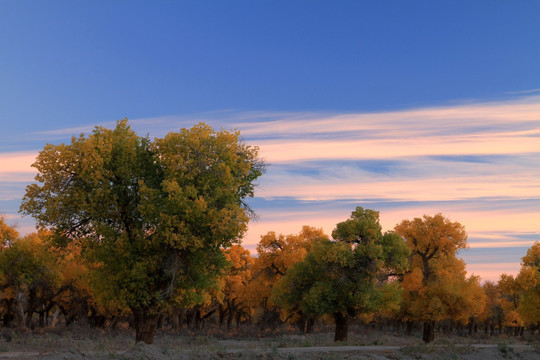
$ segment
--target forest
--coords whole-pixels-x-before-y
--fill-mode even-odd
[[[138,136],[123,119],[112,129],[98,127],[90,134],[73,137],[71,144],[46,145],[33,165],[38,171],[35,183],[28,185],[20,213],[34,217],[38,226],[37,232],[23,236],[0,217],[0,313],[2,326],[6,328],[51,329],[62,326],[88,326],[98,328],[128,327],[134,331],[136,341],[151,344],[160,329],[201,331],[213,327],[235,334],[243,327],[256,328],[260,337],[285,327],[306,334],[313,332],[317,324],[333,324],[335,341],[347,341],[350,322],[361,323],[375,330],[389,328],[409,336],[418,328],[425,343],[450,333],[521,336],[526,332],[534,334],[540,330],[540,241],[533,244],[522,258],[521,270],[517,276],[502,274],[497,283],[466,275],[466,265],[457,252],[467,247],[467,234],[463,225],[438,213],[401,221],[393,230],[382,232],[378,211],[357,206],[328,236],[319,228],[306,225],[297,234],[282,234],[276,229],[262,236],[253,255],[240,244],[249,221],[256,216],[245,200],[254,195],[257,179],[264,174],[267,165],[259,157],[257,148],[243,143],[238,132],[216,131],[202,123],[155,140]]]

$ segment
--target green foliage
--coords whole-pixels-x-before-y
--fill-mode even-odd
[[[376,311],[383,311],[383,307],[391,307],[399,303],[399,288],[382,278],[381,274],[403,270],[406,265],[407,248],[394,234],[382,234],[378,216],[378,212],[358,207],[352,214],[350,219],[338,224],[333,233],[334,241],[322,239],[314,243],[312,250],[303,260],[292,267],[276,286],[273,292],[273,299],[276,304],[286,308],[299,307],[305,314],[316,315],[341,313],[345,316],[372,313]]]
[[[83,247],[82,254],[93,263],[93,285],[100,300],[104,302],[119,302],[133,309],[145,309],[157,312],[175,302],[184,305],[203,302],[207,290],[218,286],[217,278],[226,266],[227,262],[221,248],[228,247],[239,240],[245,231],[252,212],[245,202],[245,198],[253,195],[255,180],[264,172],[264,165],[257,157],[258,149],[242,144],[238,132],[214,131],[203,123],[153,141],[140,137],[130,129],[126,120],[121,120],[113,130],[96,127],[92,134],[73,137],[71,144],[45,145],[33,166],[38,169],[37,183],[28,186],[21,207],[21,213],[35,217],[39,226],[51,228],[58,246],[81,240]]]
[[[52,252],[48,251],[47,245],[44,241],[43,235],[37,234],[31,234],[23,238],[19,238],[12,241],[10,247],[4,249],[0,254],[0,272],[3,276],[4,287],[8,286],[14,289],[31,289],[50,290],[57,286],[60,280],[58,266]]]

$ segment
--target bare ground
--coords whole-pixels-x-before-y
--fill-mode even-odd
[[[92,329],[76,328],[52,331],[10,331],[1,333],[0,350],[0,359],[47,359],[51,360],[114,359],[164,360],[181,359],[404,359],[467,359],[474,360],[497,359],[540,359],[540,340],[538,336],[531,336],[527,339],[510,337],[482,338],[440,337],[433,344],[425,345],[416,337],[408,337],[391,335],[351,333],[346,343],[336,345],[332,340],[333,333],[319,333],[308,336],[293,334],[284,334],[262,338],[252,337],[245,337],[241,339],[203,335],[179,335],[168,333],[157,334],[154,345],[134,344],[133,335],[130,331],[109,332]]]

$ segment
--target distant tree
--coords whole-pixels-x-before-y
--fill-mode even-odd
[[[456,257],[457,250],[467,247],[467,235],[463,226],[457,222],[453,222],[438,213],[433,217],[425,215],[421,218],[403,221],[395,227],[396,232],[403,237],[411,252],[411,263],[410,270],[404,277],[402,282],[403,292],[402,314],[405,320],[423,321],[423,341],[428,342],[434,341],[434,331],[435,321],[450,319],[466,322],[472,317],[474,318],[482,312],[485,304],[485,295],[479,284],[479,277],[466,278],[465,263]]]
[[[284,307],[298,307],[307,314],[314,315],[332,314],[336,323],[335,341],[344,341],[348,337],[348,317],[371,313],[399,303],[399,288],[396,282],[387,281],[389,277],[403,271],[407,265],[408,250],[401,238],[393,232],[382,234],[379,222],[379,212],[358,207],[347,220],[338,224],[332,234],[335,241],[324,239],[315,242],[312,249],[303,260],[292,267],[276,286],[273,293],[273,301]]]
[[[16,229],[8,225],[5,221],[5,217],[0,215],[0,248],[8,247],[13,241],[19,238],[19,234],[16,230]]]
[[[517,310],[521,317],[526,320],[524,322],[532,329],[540,329],[540,241],[536,241],[526,254],[522,259],[522,267],[518,276],[518,280],[521,284],[522,290],[523,288],[522,298]]]
[[[133,314],[137,341],[152,343],[159,316],[172,304],[195,304],[203,301],[205,290],[215,287],[227,263],[221,248],[228,247],[242,236],[252,213],[244,199],[253,196],[255,181],[264,171],[264,165],[257,155],[258,149],[245,145],[240,141],[238,132],[221,131],[216,132],[203,123],[153,140],[139,136],[131,130],[126,120],[121,120],[113,130],[97,126],[92,134],[73,137],[70,144],[46,145],[33,165],[38,171],[35,184],[28,185],[21,207],[21,213],[34,216],[40,227],[49,227],[60,245],[80,241],[85,258],[94,264],[92,286],[98,298],[130,309]]]
[[[500,301],[500,290],[497,284],[490,281],[486,281],[483,285],[484,292],[486,296],[486,302],[485,306],[484,311],[480,314],[479,319],[484,324],[484,328],[486,333],[489,331],[490,336],[493,336],[495,327],[499,326],[498,327],[500,332],[502,327],[504,316],[503,310]]]
[[[302,331],[309,333],[313,319],[309,319],[297,308],[290,307],[286,309],[277,307],[272,300],[272,290],[276,284],[288,271],[295,264],[302,260],[311,249],[314,243],[319,240],[329,238],[321,229],[308,226],[303,226],[299,234],[279,235],[272,231],[262,236],[257,248],[258,255],[254,260],[251,273],[252,278],[248,285],[247,290],[248,301],[253,308],[259,308],[261,312],[259,321],[263,327],[279,322],[280,318],[291,323],[296,322]]]
[[[3,321],[5,326],[10,326],[14,319],[21,326],[25,324],[30,326],[34,312],[39,314],[39,325],[44,327],[46,318],[55,304],[54,299],[58,291],[60,280],[58,264],[54,255],[49,249],[46,243],[49,234],[45,230],[38,233],[33,233],[21,238],[13,239],[8,247],[3,248],[0,252],[0,278],[1,300],[4,306],[3,313]]]
[[[522,265],[519,273],[516,277],[506,274],[502,274],[499,281],[499,286],[503,296],[502,305],[505,311],[505,325],[516,328],[523,326],[527,326],[533,330],[540,328],[540,242],[537,240],[522,259]]]
[[[249,251],[240,245],[234,245],[225,251],[225,255],[230,264],[230,267],[222,281],[223,281],[222,289],[223,297],[220,303],[220,324],[224,322],[226,316],[227,329],[231,327],[232,322],[236,319],[237,324],[242,320],[251,317],[251,312],[247,300],[247,285],[251,279],[251,273],[253,261]]]

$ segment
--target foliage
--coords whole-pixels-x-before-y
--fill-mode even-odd
[[[55,305],[54,300],[60,284],[60,276],[58,264],[54,254],[50,252],[46,242],[49,236],[49,232],[41,231],[37,233],[33,233],[23,237],[11,238],[7,246],[0,251],[0,290],[1,300],[4,306],[3,313],[3,319],[4,325],[9,326],[14,319],[19,325],[30,324],[33,313],[37,312],[43,314],[51,309]]]
[[[333,232],[334,241],[324,239],[317,241],[303,261],[297,263],[275,287],[273,297],[280,306],[287,308],[298,307],[305,313],[315,315],[332,314],[336,320],[336,340],[347,340],[347,316],[370,313],[382,309],[383,305],[389,306],[399,301],[399,289],[393,284],[382,280],[380,274],[390,269],[394,271],[402,271],[406,265],[407,249],[402,241],[392,233],[381,234],[378,212],[358,207],[351,215],[350,219],[338,224]]]
[[[499,286],[503,295],[501,302],[506,314],[504,323],[508,326],[521,326],[526,325],[534,328],[540,326],[540,241],[535,242],[522,259],[522,266],[519,273],[516,277],[506,274],[502,274],[499,281]]]
[[[3,248],[8,246],[15,240],[19,238],[19,235],[17,231],[12,227],[6,224],[4,216],[0,216],[0,248]]]
[[[467,235],[463,226],[456,222],[452,222],[439,213],[432,217],[426,215],[422,218],[417,218],[403,221],[395,227],[396,232],[402,236],[411,251],[411,269],[402,280],[403,294],[402,315],[405,320],[424,321],[424,341],[429,342],[434,340],[434,321],[446,319],[453,319],[465,323],[469,318],[478,316],[484,310],[485,295],[479,284],[479,278],[472,276],[466,279],[465,263],[456,257],[457,251],[466,247]]]
[[[298,308],[292,307],[278,309],[275,305],[272,296],[272,289],[283,276],[297,263],[303,259],[312,248],[314,243],[322,239],[328,239],[328,235],[324,234],[323,229],[306,226],[303,226],[300,233],[286,235],[269,232],[262,237],[257,247],[258,256],[254,259],[254,263],[251,272],[252,278],[248,285],[247,290],[248,303],[253,307],[259,307],[262,312],[260,315],[262,322],[272,322],[274,315],[279,316],[278,311],[281,311],[281,318],[293,323],[303,317],[302,313]]]
[[[253,263],[253,259],[248,250],[239,245],[234,245],[225,251],[226,260],[230,263],[230,267],[223,279],[222,292],[223,296],[220,302],[220,320],[223,321],[223,317],[227,315],[227,325],[229,329],[236,316],[237,323],[250,317],[251,312],[247,302],[247,285],[251,279],[251,268]]]
[[[95,264],[92,274],[94,290],[104,302],[119,302],[131,309],[136,317],[137,340],[142,340],[139,335],[150,334],[144,341],[152,342],[154,326],[149,324],[157,321],[157,315],[170,304],[194,304],[204,300],[205,291],[218,285],[218,279],[227,263],[221,248],[230,246],[244,234],[251,212],[244,199],[253,195],[255,180],[264,172],[264,164],[257,158],[257,149],[241,143],[238,132],[214,131],[203,123],[153,141],[138,136],[130,128],[126,120],[121,120],[113,130],[96,127],[92,134],[72,138],[71,144],[45,145],[33,166],[38,169],[37,183],[28,186],[21,207],[22,214],[34,216],[41,227],[50,227],[60,245],[81,240],[83,255]]]
[[[504,312],[502,306],[501,307],[500,290],[498,285],[490,281],[486,281],[483,285],[484,292],[486,296],[486,301],[485,305],[484,310],[479,316],[479,321],[483,322],[486,332],[491,329],[490,335],[493,335],[494,330],[495,326],[499,326],[499,330],[501,328],[504,318]]]
[[[517,280],[521,285],[523,291],[521,300],[517,310],[518,313],[527,325],[540,326],[540,241],[537,241],[527,252],[527,253],[522,259],[522,267],[518,275]]]

